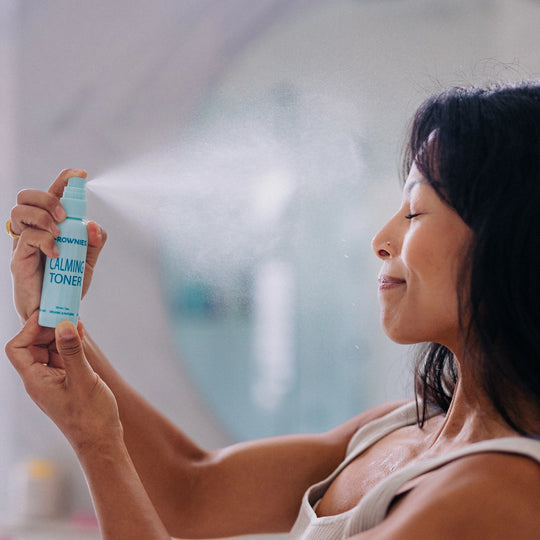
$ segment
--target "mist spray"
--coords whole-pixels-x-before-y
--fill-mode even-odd
[[[59,255],[56,259],[46,257],[39,316],[39,325],[54,328],[59,322],[67,320],[76,325],[78,321],[80,303],[81,299],[88,238],[85,220],[86,214],[86,204],[85,179],[71,176],[60,201],[67,215],[66,219],[58,225],[61,233],[56,239]]]

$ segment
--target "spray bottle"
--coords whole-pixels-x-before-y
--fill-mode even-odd
[[[60,255],[56,258],[46,257],[39,317],[39,325],[54,328],[59,322],[67,320],[76,325],[78,320],[82,289],[88,239],[85,219],[86,213],[85,179],[71,176],[60,201],[67,215],[66,219],[58,225],[61,234],[55,240]]]

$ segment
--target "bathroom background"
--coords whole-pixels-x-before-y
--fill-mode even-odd
[[[19,188],[45,189],[63,167],[83,167],[89,171],[88,216],[105,226],[110,236],[81,316],[89,330],[118,369],[148,399],[201,444],[210,448],[249,438],[292,432],[325,430],[377,403],[411,395],[408,349],[391,344],[379,329],[376,290],[377,260],[370,250],[370,239],[399,204],[399,158],[407,122],[422,98],[444,85],[540,77],[540,4],[539,0],[163,0],[156,1],[0,0],[0,150],[1,214],[7,218]],[[72,451],[49,420],[31,402],[6,359],[0,365],[0,538],[58,538],[98,537],[92,526],[90,497]],[[21,501],[29,472],[21,466],[38,457],[53,466],[62,494],[49,520],[32,519],[33,526],[21,525]],[[11,243],[7,237],[1,244],[4,266],[0,279],[0,330],[4,343],[19,329],[11,304],[9,262]]]

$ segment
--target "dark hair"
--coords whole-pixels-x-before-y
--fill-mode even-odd
[[[523,434],[538,435],[538,417],[534,434],[522,421],[521,408],[525,400],[537,416],[540,406],[540,80],[511,84],[501,84],[479,87],[452,88],[429,98],[420,106],[413,120],[403,168],[408,172],[413,162],[445,202],[453,207],[473,232],[473,240],[466,254],[458,285],[462,331],[468,345],[470,368],[499,413],[512,428]],[[417,364],[415,375],[416,392],[423,405],[423,412],[419,420],[423,426],[427,404],[448,410],[458,377],[453,353],[439,343],[426,344]]]

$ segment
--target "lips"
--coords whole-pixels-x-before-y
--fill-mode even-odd
[[[400,278],[388,275],[380,275],[378,278],[379,290],[386,290],[398,287],[406,283],[406,281]]]

